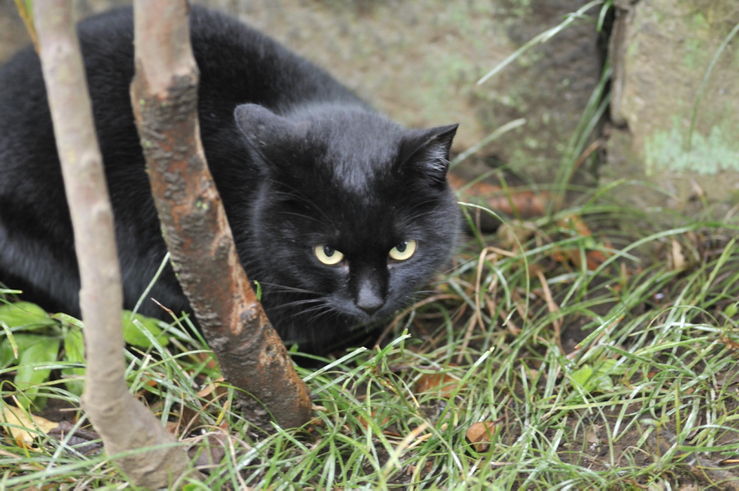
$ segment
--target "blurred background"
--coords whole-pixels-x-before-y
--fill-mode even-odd
[[[461,123],[454,149],[457,155],[474,147],[502,126],[516,120],[515,128],[483,145],[454,169],[464,182],[483,175],[491,185],[486,192],[498,192],[501,177],[510,185],[533,189],[546,199],[554,185],[573,190],[619,182],[612,195],[645,210],[662,207],[688,213],[710,207],[713,216],[725,216],[739,200],[739,52],[736,28],[739,24],[739,2],[712,0],[609,0],[587,3],[582,0],[468,0],[464,1],[356,0],[203,0],[196,3],[220,10],[252,25],[325,68],[377,108],[406,126],[423,127]],[[0,63],[29,41],[12,0],[0,0]],[[132,2],[124,0],[75,0],[78,18]],[[483,83],[477,82],[534,38],[564,23],[544,43],[536,43]]]

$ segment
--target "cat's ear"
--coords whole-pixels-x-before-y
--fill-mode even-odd
[[[415,130],[403,139],[398,160],[402,172],[411,172],[422,175],[430,180],[433,185],[439,185],[446,182],[446,176],[449,166],[449,152],[459,124],[451,125],[433,128],[426,130]]]
[[[261,105],[253,104],[243,104],[236,107],[234,111],[234,117],[238,127],[254,150],[261,152],[277,140],[293,140],[301,138],[305,132],[305,127],[289,119],[276,114]]]

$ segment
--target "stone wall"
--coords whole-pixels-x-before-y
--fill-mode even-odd
[[[611,45],[614,73],[612,92],[611,118],[618,127],[610,134],[607,165],[603,167],[603,179],[612,181],[618,179],[640,179],[664,190],[625,187],[622,195],[640,206],[663,206],[683,210],[700,209],[704,198],[716,207],[716,215],[720,216],[739,203],[739,62],[739,34],[734,33],[733,41],[722,47],[739,23],[739,2],[703,0],[653,0],[636,2],[625,0],[618,3]]]

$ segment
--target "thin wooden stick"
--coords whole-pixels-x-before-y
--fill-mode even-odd
[[[166,487],[187,472],[189,461],[186,453],[147,408],[131,395],[126,384],[121,317],[123,298],[113,224],[113,217],[103,171],[102,160],[95,133],[90,102],[79,44],[75,31],[70,2],[66,0],[34,1],[34,13],[39,41],[39,51],[54,126],[54,130],[74,231],[76,253],[79,265],[81,282],[80,302],[85,326],[84,333],[87,355],[87,371],[82,404],[93,425],[102,438],[107,451],[135,485],[150,488]],[[145,450],[116,459],[115,454],[137,449]]]

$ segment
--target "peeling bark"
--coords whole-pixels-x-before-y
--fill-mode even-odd
[[[237,388],[237,402],[248,420],[264,430],[270,430],[272,416],[282,428],[301,426],[311,418],[311,402],[307,388],[295,371],[283,343],[269,322],[240,264],[223,207],[206,162],[200,139],[197,106],[198,69],[190,47],[187,3],[183,0],[136,0],[135,5],[136,75],[131,86],[131,98],[142,147],[146,158],[154,199],[175,272],[227,381]]]
[[[145,406],[131,395],[125,382],[124,345],[121,322],[122,289],[113,228],[113,217],[104,176],[101,156],[94,130],[92,113],[79,45],[68,0],[34,1],[34,13],[39,40],[39,50],[73,227],[81,280],[80,302],[85,325],[84,334],[87,351],[87,373],[82,403],[87,414],[103,440],[107,452],[136,486],[155,488],[167,486],[187,472],[189,460],[185,451]],[[116,458],[116,453],[159,446],[124,457]]]

